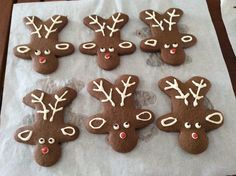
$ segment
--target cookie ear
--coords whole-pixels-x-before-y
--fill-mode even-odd
[[[224,118],[223,117],[222,113],[218,112],[219,111],[210,110],[207,114],[205,118],[206,123],[205,123],[204,127],[205,125],[205,130],[208,131],[209,131],[219,128],[223,123]]]
[[[19,45],[14,48],[14,52],[15,56],[16,56],[20,58],[27,59],[31,59],[30,53],[31,49],[32,48],[28,45]]]
[[[160,45],[158,40],[154,38],[149,38],[142,40],[140,46],[143,51],[150,52],[156,52],[160,50]]]
[[[59,138],[59,142],[63,142],[75,140],[77,137],[78,139],[79,133],[79,129],[75,126],[68,124],[66,124],[66,125],[59,129],[60,130],[59,135],[60,133]]]
[[[34,145],[35,143],[33,136],[34,132],[33,134],[33,128],[31,126],[28,126],[20,128],[16,131],[15,136],[15,140],[21,143],[24,143]]]
[[[131,54],[132,53],[136,50],[136,47],[132,42],[128,41],[121,41],[118,45],[118,51],[119,55]]]
[[[154,116],[152,112],[147,110],[140,110],[140,109],[136,111],[135,122],[135,128],[143,128],[150,124],[154,121]]]
[[[181,39],[183,48],[188,48],[196,44],[197,40],[196,37],[190,34],[182,34]]]
[[[96,55],[97,53],[97,47],[96,42],[95,44],[92,40],[91,42],[82,43],[80,46],[80,48],[79,48],[81,53],[82,53],[90,55]]]
[[[103,116],[102,114],[98,114],[96,115],[91,117],[85,120],[85,124],[86,128],[89,132],[94,133],[103,134],[108,132],[109,131],[109,127],[107,126],[109,126],[107,121]]]
[[[74,51],[74,47],[71,43],[65,42],[57,42],[59,43],[55,44],[55,49],[54,47],[55,53],[55,55],[58,57],[66,56],[72,54]]]
[[[159,129],[164,131],[171,132],[178,132],[180,128],[179,126],[178,119],[175,117],[174,116],[171,112],[170,114],[167,114],[158,118],[156,124]]]

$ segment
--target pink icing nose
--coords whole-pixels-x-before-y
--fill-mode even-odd
[[[125,139],[127,135],[126,134],[125,132],[121,132],[119,136],[120,136],[121,139]]]
[[[172,54],[175,54],[176,53],[176,49],[174,48],[170,50],[171,55]]]
[[[198,139],[198,134],[194,132],[195,133],[191,133],[193,134],[191,135],[194,140]]]
[[[105,55],[105,59],[108,59],[106,60],[110,59],[111,56],[109,52],[108,51]]]
[[[39,59],[39,63],[42,64],[46,63],[47,59],[46,57],[42,56],[40,56]]]
[[[42,154],[44,155],[48,153],[49,152],[49,148],[47,147],[43,147],[41,150]]]

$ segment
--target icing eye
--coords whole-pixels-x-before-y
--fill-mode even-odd
[[[176,48],[178,47],[178,43],[176,43],[172,44],[173,47]]]
[[[200,123],[198,121],[196,124],[195,122],[195,127],[198,129],[202,128],[201,127]]]
[[[48,141],[49,144],[53,144],[55,141],[55,139],[53,138],[49,138]]]
[[[191,124],[188,122],[187,121],[184,125],[186,129],[187,127],[187,129],[191,128]]]
[[[104,48],[100,48],[100,52],[105,52],[106,49]]]
[[[41,138],[37,141],[41,144],[44,144],[45,143],[45,139],[43,138]]]
[[[164,48],[170,48],[170,44],[166,44],[165,43]]]
[[[131,125],[127,122],[124,122],[123,125],[125,128],[129,128],[130,126]]]
[[[44,52],[45,55],[48,55],[52,52],[48,49],[46,49]]]
[[[114,52],[114,48],[112,47],[110,47],[109,50],[109,52]]]
[[[118,124],[114,124],[113,127],[114,130],[118,130],[119,129],[119,125]]]
[[[41,51],[39,50],[35,50],[35,55],[39,56],[41,53]]]

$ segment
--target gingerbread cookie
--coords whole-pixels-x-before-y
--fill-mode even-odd
[[[128,41],[121,40],[120,31],[121,28],[128,22],[129,18],[126,14],[120,13],[115,13],[108,19],[103,19],[103,18],[96,15],[91,15],[84,18],[84,24],[90,28],[95,31],[95,40],[93,41],[84,43],[80,45],[80,51],[85,54],[92,55],[97,55],[98,57],[97,62],[100,67],[106,70],[111,70],[115,68],[119,65],[120,61],[120,60],[119,56],[133,53],[134,52],[136,48],[134,44],[132,42]]]
[[[28,94],[24,97],[23,102],[27,105],[35,109],[36,109],[36,121],[33,125],[29,126],[25,126],[18,129],[15,134],[15,140],[19,142],[28,144],[32,145],[36,145],[35,150],[35,159],[38,164],[42,166],[50,166],[56,163],[59,159],[61,155],[61,149],[60,145],[65,142],[74,140],[78,137],[79,133],[79,129],[75,126],[68,124],[64,122],[64,108],[70,104],[77,95],[76,91],[70,88],[66,87],[56,92],[56,94],[48,94],[40,90],[35,90]]]
[[[181,147],[186,151],[193,154],[198,154],[206,150],[208,146],[208,139],[206,133],[210,131],[220,127],[223,123],[223,116],[220,112],[215,110],[211,110],[206,107],[204,103],[204,98],[211,86],[211,83],[206,79],[202,77],[194,77],[184,83],[173,77],[167,77],[159,81],[159,86],[161,90],[171,98],[172,104],[172,112],[162,116],[157,121],[157,127],[163,131],[172,132],[179,132],[179,142]]]
[[[180,18],[183,14],[182,10],[175,8],[171,8],[162,15],[152,10],[145,10],[140,13],[140,19],[145,23],[150,26],[152,35],[151,37],[146,39],[142,40],[140,46],[143,51],[148,52],[156,52],[160,51],[162,60],[166,63],[172,65],[179,65],[185,62],[185,53],[184,49],[192,46],[198,41],[193,35],[187,34],[183,34],[179,32],[177,24]]]
[[[151,111],[143,109],[136,109],[134,101],[134,92],[138,84],[139,80],[137,76],[129,75],[124,75],[117,79],[114,85],[106,80],[101,78],[95,80],[89,83],[88,88],[88,92],[102,103],[104,108],[103,112],[86,119],[85,123],[86,127],[89,132],[99,134],[103,134],[108,133],[108,142],[112,147],[115,151],[124,153],[131,151],[136,145],[138,141],[138,135],[136,130],[147,126],[152,123],[154,119],[153,114]]]
[[[49,74],[53,72],[57,69],[58,65],[58,58],[64,56],[71,55],[74,51],[74,47],[71,43],[63,42],[58,42],[58,35],[61,30],[65,27],[68,21],[67,17],[58,15],[56,15],[51,17],[51,18],[44,22],[35,16],[29,16],[24,18],[24,22],[27,27],[31,30],[31,40],[29,44],[18,45],[14,49],[14,53],[17,57],[25,59],[32,59],[33,65],[34,70],[42,74]]]

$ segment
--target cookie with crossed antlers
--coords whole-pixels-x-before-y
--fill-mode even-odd
[[[140,13],[140,19],[145,23],[150,26],[152,37],[142,40],[140,46],[143,51],[148,52],[159,52],[160,50],[162,60],[166,63],[172,65],[179,65],[185,62],[185,53],[184,49],[193,46],[198,41],[193,35],[189,34],[183,34],[179,32],[177,24],[183,14],[182,10],[176,8],[172,8],[168,10],[163,14],[159,14],[153,10],[145,10]]]
[[[105,70],[111,70],[115,68],[119,65],[120,61],[120,56],[123,55],[130,54],[134,52],[136,48],[134,44],[133,43],[129,41],[121,40],[120,31],[121,28],[128,22],[129,18],[126,14],[120,13],[115,13],[108,19],[103,19],[102,17],[95,15],[91,15],[84,18],[84,24],[95,32],[95,40],[81,44],[80,47],[80,51],[85,54],[92,55],[96,55],[98,56],[97,61],[98,65]]]
[[[71,55],[74,51],[74,47],[71,43],[65,42],[59,42],[58,39],[59,32],[65,27],[68,22],[68,20],[66,16],[55,15],[46,21],[41,21],[38,17],[34,16],[29,16],[24,18],[24,22],[27,27],[31,30],[31,40],[29,44],[25,44],[19,45],[14,48],[14,53],[17,57],[28,60],[31,59],[33,63],[33,67],[35,71],[44,74],[49,74],[53,72],[57,69],[58,65],[58,58],[64,56]]]
[[[21,143],[27,143],[25,144],[35,145],[35,151],[34,153],[36,162],[42,166],[50,166],[54,164],[58,161],[61,156],[61,144],[65,142],[74,140],[78,137],[79,133],[79,129],[75,126],[68,124],[64,122],[64,113],[65,107],[69,105],[77,95],[76,91],[70,88],[66,87],[61,89],[54,94],[48,94],[40,90],[35,90],[28,94],[24,97],[23,102],[27,105],[36,110],[36,120],[34,124],[29,126],[25,126],[18,129],[15,134],[15,140]]]
[[[221,112],[215,110],[211,110],[206,107],[204,103],[204,98],[211,86],[211,83],[206,79],[202,77],[194,77],[187,81],[188,82],[183,83],[174,77],[167,77],[159,81],[159,86],[161,90],[171,98],[172,106],[172,112],[162,116],[157,119],[157,127],[162,130],[168,132],[179,132],[179,142],[181,147],[186,151],[193,154],[198,154],[206,150],[208,146],[208,139],[206,133],[210,131],[220,127],[223,123],[223,116]]]
[[[154,118],[153,114],[151,111],[144,109],[136,109],[134,101],[134,92],[138,85],[139,81],[138,76],[128,75],[123,75],[116,80],[115,84],[112,84],[106,80],[101,78],[97,79],[93,81],[88,84],[88,92],[102,103],[104,108],[102,112],[95,115],[85,120],[85,125],[88,131],[92,133],[99,134],[104,134],[108,133],[108,142],[112,147],[115,151],[125,153],[130,151],[137,145],[138,139],[138,134],[136,130],[143,128],[147,126],[153,122]]]

